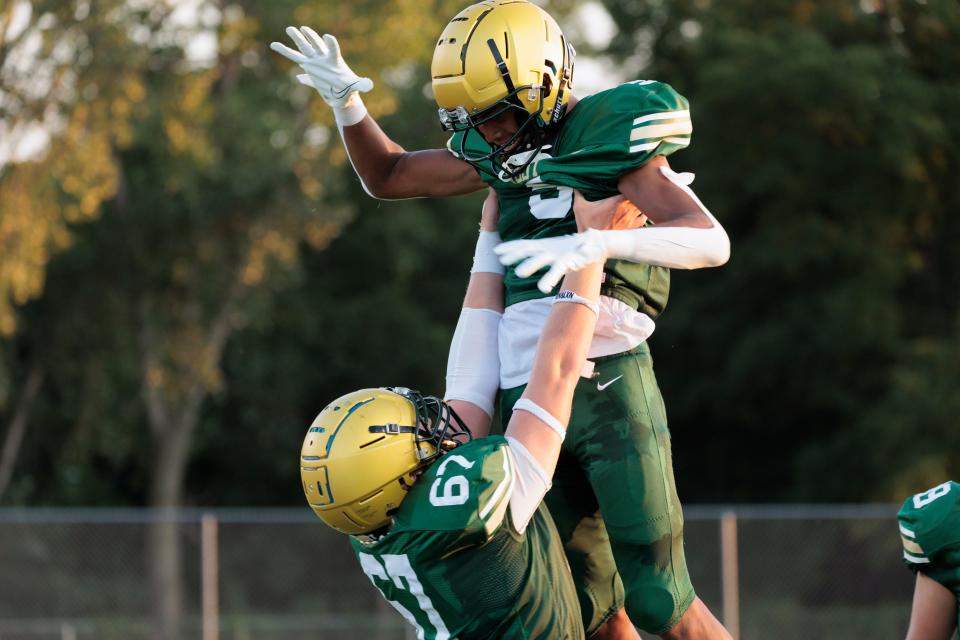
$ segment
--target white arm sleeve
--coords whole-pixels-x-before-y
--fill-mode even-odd
[[[514,466],[514,482],[510,500],[511,519],[518,533],[523,534],[533,515],[551,486],[550,480],[540,464],[536,461],[523,444],[514,438],[507,436],[506,440],[513,456]]]
[[[501,242],[501,237],[497,231],[487,231],[481,230],[478,236],[471,273],[492,273],[498,275],[504,275],[506,270],[504,265],[500,262],[499,257],[494,250]]]
[[[692,269],[723,265],[730,257],[730,243],[726,232],[688,186],[692,180],[692,174],[678,174],[666,167],[660,167],[661,173],[691,198],[712,223],[712,227],[706,229],[683,227],[648,227],[629,230],[600,232],[608,257],[678,269]]]
[[[445,400],[461,400],[472,403],[492,417],[494,401],[499,385],[499,346],[498,342],[499,326],[502,314],[490,309],[463,308],[451,343],[447,366]]]

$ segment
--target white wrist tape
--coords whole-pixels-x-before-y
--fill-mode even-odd
[[[501,275],[505,274],[505,267],[501,263],[494,249],[501,242],[501,238],[498,232],[480,230],[476,245],[473,263],[470,273],[491,273]]]
[[[583,305],[587,307],[599,317],[599,305],[597,301],[594,301],[581,296],[570,290],[562,290],[557,294],[552,303],[552,304],[563,303],[574,303]]]
[[[337,124],[340,128],[357,124],[367,115],[367,110],[358,91],[354,92],[343,106],[339,107],[333,107],[334,116]]]
[[[491,416],[493,415],[494,401],[499,385],[499,326],[502,314],[490,309],[463,308],[451,343],[447,364],[445,400],[460,400],[472,403]]]
[[[692,269],[722,265],[730,258],[730,240],[720,224],[702,203],[688,186],[691,181],[690,174],[678,174],[665,167],[660,167],[661,173],[691,198],[712,223],[711,228],[669,227],[646,227],[629,230],[600,232],[608,257],[678,269]]]
[[[522,398],[514,404],[514,410],[522,410],[530,413],[538,418],[548,427],[557,433],[562,441],[565,437],[566,433],[566,428],[557,418],[528,398]]]

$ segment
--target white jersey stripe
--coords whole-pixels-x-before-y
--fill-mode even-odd
[[[928,563],[931,561],[927,558],[912,555],[906,551],[904,551],[903,556],[905,559],[916,564],[923,564]]]
[[[633,129],[630,136],[631,141],[679,135],[692,133],[692,122],[688,119],[676,122],[660,124],[653,124]]]
[[[906,528],[901,524],[899,524],[899,529],[901,533],[901,534],[912,539],[915,539],[915,533]]]
[[[666,137],[662,139],[665,142],[672,143],[676,144],[689,145],[690,141],[690,137]]]
[[[656,120],[679,118],[690,119],[690,114],[689,110],[676,110],[678,111],[660,112],[638,117],[633,121],[633,125],[636,125]]]
[[[656,148],[662,141],[657,141],[655,142],[646,143],[630,146],[629,151],[633,153],[640,151],[644,151]]]

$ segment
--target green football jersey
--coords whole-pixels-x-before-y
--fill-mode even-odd
[[[689,144],[692,127],[687,100],[666,84],[654,81],[636,81],[588,96],[578,101],[559,123],[557,133],[549,146],[545,146],[520,176],[510,179],[499,175],[492,163],[488,172],[480,171],[480,176],[498,192],[500,207],[499,233],[504,240],[545,238],[577,232],[573,211],[573,189],[580,190],[589,201],[617,195],[619,178],[659,155],[667,155]],[[615,260],[606,263],[603,294],[620,300],[654,318],[664,309],[669,291],[669,269]],[[508,268],[505,278],[506,305],[545,296],[536,287],[538,276],[519,278],[513,268]],[[478,133],[461,133],[454,134],[447,144],[451,152],[459,157],[463,136],[467,135],[465,149],[472,155],[489,154],[490,148]]]
[[[420,477],[402,503],[389,532],[379,537],[352,536],[351,543],[363,570],[382,594],[418,631],[418,638],[427,640],[468,639],[584,638],[576,593],[560,540],[548,511],[541,505],[522,534],[517,532],[508,509],[514,482],[513,462],[506,440],[498,435],[472,441],[444,455]]]
[[[950,481],[907,499],[898,513],[905,564],[914,571],[922,572],[954,593],[958,602],[958,620],[960,620],[960,483]]]

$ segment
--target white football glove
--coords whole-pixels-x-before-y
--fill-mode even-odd
[[[528,277],[545,267],[550,266],[549,270],[538,282],[538,288],[545,293],[549,293],[560,281],[566,273],[579,270],[590,264],[607,259],[607,248],[601,232],[595,229],[589,229],[581,233],[550,238],[504,242],[494,248],[503,264],[510,265],[525,260],[514,269],[519,277]]]
[[[270,48],[300,66],[306,73],[297,76],[298,81],[317,90],[325,102],[334,109],[338,124],[348,126],[360,121],[367,113],[359,97],[359,92],[367,92],[373,88],[373,82],[369,78],[357,76],[343,60],[337,39],[332,35],[326,34],[322,37],[309,27],[303,25],[299,30],[291,25],[285,30],[300,51],[294,50],[279,42],[272,42]]]

